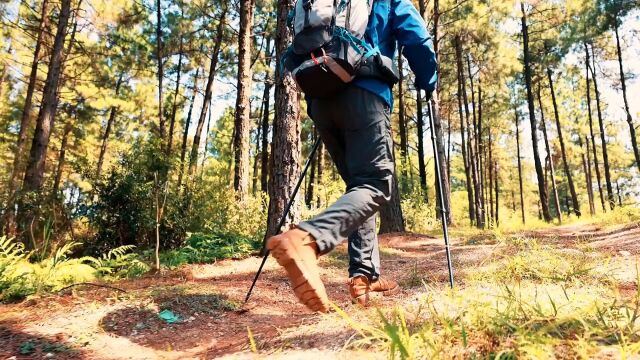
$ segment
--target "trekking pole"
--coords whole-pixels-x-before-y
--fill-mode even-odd
[[[298,181],[292,193],[289,201],[285,208],[284,212],[281,218],[276,229],[280,231],[286,220],[286,218],[295,200],[298,191],[305,177],[306,173],[317,150],[321,142],[321,138],[318,138],[315,143],[308,158]],[[245,298],[244,302],[247,303],[251,295],[257,281],[261,273],[270,253],[268,249],[264,248],[264,256],[262,260],[261,264],[254,278],[250,288]],[[263,247],[265,247],[267,238],[266,232],[263,241]]]
[[[431,136],[433,147],[436,172],[436,179],[438,186],[439,201],[442,226],[445,244],[447,262],[450,286],[452,289],[454,285],[453,270],[451,258],[448,233],[447,212],[444,199],[443,184],[442,174],[441,172],[439,155],[437,148],[434,126],[434,114],[431,101],[427,101],[430,117]]]

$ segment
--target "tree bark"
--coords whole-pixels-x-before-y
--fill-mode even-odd
[[[494,172],[495,176],[494,180],[495,192],[495,226],[498,227],[499,225],[499,193],[500,189],[499,180],[499,168],[498,161],[494,159]]]
[[[45,31],[49,26],[49,0],[43,0],[41,8],[41,15],[37,30],[36,40],[27,89],[23,107],[13,163],[9,177],[8,198],[4,215],[5,233],[10,236],[16,235],[15,209],[16,194],[20,185],[19,178],[23,170],[25,157],[22,155],[25,153],[29,130],[31,128],[32,120],[31,114],[33,105],[33,96],[36,86],[38,70]]]
[[[43,91],[42,104],[38,115],[27,168],[24,179],[23,188],[28,191],[35,191],[40,190],[43,184],[46,158],[51,132],[54,126],[57,100],[58,93],[57,93],[59,81],[63,64],[64,52],[64,43],[71,10],[70,8],[71,0],[62,0],[60,13],[49,65],[49,69]]]
[[[637,137],[633,117],[632,117],[627,97],[627,93],[626,82],[623,65],[621,45],[620,44],[619,29],[619,25],[617,15],[614,18],[614,30],[616,41],[616,45],[621,84],[623,96],[624,105],[626,114],[626,120],[628,124],[629,128],[632,146],[637,166],[640,170],[640,153],[637,142]]]
[[[324,143],[321,142],[318,149],[317,172],[317,179],[318,189],[323,183],[323,176],[325,165]],[[316,191],[317,196],[316,201],[316,205],[318,208],[321,207],[321,201],[320,192]]]
[[[518,113],[516,107],[515,112],[516,134],[517,154],[518,172],[520,195],[520,199],[522,223],[526,225],[526,220],[524,202],[524,192],[523,185],[521,157],[520,144],[520,135],[519,122],[520,122]]]
[[[543,167],[540,158],[538,146],[537,123],[535,116],[535,111],[534,98],[532,88],[532,80],[529,49],[529,39],[527,21],[527,15],[525,10],[524,3],[521,3],[522,19],[523,47],[525,80],[527,92],[527,98],[531,130],[534,160],[538,183],[538,187],[541,209],[543,217],[546,222],[551,222],[552,219],[548,207],[548,200],[545,185]]]
[[[205,96],[203,102],[203,106],[200,113],[192,146],[188,170],[189,177],[193,176],[195,173],[197,165],[198,151],[201,139],[201,135],[209,108],[212,97],[213,85],[217,71],[218,60],[224,33],[224,28],[227,11],[227,6],[225,2],[224,4],[218,22],[216,29],[216,38],[212,54],[207,82],[205,90]]]
[[[475,224],[474,220],[476,216],[473,187],[471,182],[470,165],[470,158],[467,153],[467,142],[465,139],[465,132],[464,117],[466,114],[467,124],[469,121],[469,113],[466,90],[466,85],[464,77],[464,70],[462,60],[462,47],[459,35],[457,35],[454,40],[456,52],[457,73],[458,89],[457,97],[458,101],[458,110],[460,123],[461,145],[461,150],[463,158],[466,182],[465,180],[468,202],[469,218],[471,225]],[[462,98],[464,96],[464,116],[463,114]]]
[[[581,217],[580,205],[578,201],[577,193],[575,187],[573,180],[573,176],[570,167],[567,157],[565,144],[562,131],[557,103],[551,69],[547,67],[547,73],[550,89],[554,111],[556,125],[559,139],[564,170],[568,182],[573,210],[577,217]]]
[[[403,192],[407,192],[407,181],[408,175],[407,171],[409,164],[407,157],[408,152],[407,125],[406,120],[404,96],[405,96],[404,89],[404,80],[403,61],[401,51],[399,49],[397,62],[398,62],[399,79],[398,88],[398,117],[400,141],[401,172],[402,178],[402,184],[401,188]]]
[[[96,177],[98,180],[101,176],[103,165],[104,158],[107,150],[111,130],[115,122],[116,117],[117,113],[117,106],[112,106],[110,110],[110,114],[106,125],[104,133],[102,137],[102,143],[97,164]],[[124,74],[124,72],[121,72],[116,82],[115,93],[115,97],[119,96],[119,94]]]
[[[556,181],[555,176],[555,167],[553,161],[553,156],[548,138],[546,127],[546,120],[544,114],[544,109],[541,96],[541,90],[538,86],[537,93],[540,110],[541,120],[541,127],[543,134],[544,141],[547,154],[551,179],[552,186],[552,190],[554,195],[554,203],[556,208],[557,214],[558,219],[560,224],[562,223],[562,211],[560,206],[560,202],[558,194]]]
[[[308,184],[305,195],[305,203],[308,208],[311,208],[314,197],[314,191],[316,184],[316,172],[317,158],[315,155],[311,160],[309,175]],[[314,128],[313,141],[314,145],[318,136],[317,132]]]
[[[182,181],[184,174],[184,166],[187,148],[188,132],[191,122],[192,115],[195,99],[198,93],[198,88],[199,74],[200,68],[198,67],[194,76],[192,94],[188,111],[183,128],[183,133],[181,147],[180,165],[178,181],[178,187],[182,187]]]
[[[592,57],[593,66],[591,69],[593,80],[597,111],[601,142],[602,147],[603,163],[605,175],[605,181],[607,192],[607,198],[610,208],[613,210],[615,206],[615,200],[612,185],[610,170],[610,165],[608,157],[606,134],[604,126],[604,122],[602,114],[600,98],[600,93],[598,87],[595,65],[595,56]]]
[[[268,138],[269,120],[270,98],[270,92],[272,85],[269,81],[265,85],[264,107],[265,109],[261,121],[261,142],[262,146],[261,157],[261,191],[268,193],[269,158],[269,145]]]
[[[300,172],[299,160],[301,147],[300,142],[299,95],[295,81],[290,74],[281,73],[279,67],[276,67],[275,98],[275,115],[273,126],[272,154],[270,158],[272,169],[269,187],[269,202],[267,236],[271,236],[280,232],[277,226],[285,207],[291,196]],[[277,5],[276,50],[276,59],[280,59],[285,52],[292,35],[286,24],[289,11],[292,5],[292,0],[279,0]],[[288,214],[285,225],[297,222],[299,218],[299,207],[296,203]]]
[[[469,116],[467,116],[467,123],[469,147],[469,159],[471,166],[472,174],[472,178],[474,185],[474,196],[476,215],[475,213],[476,225],[479,229],[484,229],[485,225],[485,211],[483,199],[484,194],[482,183],[480,165],[481,166],[478,142],[477,119],[477,112],[473,79],[471,68],[470,56],[467,56],[468,73],[470,82],[471,99],[472,103],[473,128],[469,122]],[[468,101],[466,97],[466,91],[463,87],[463,94],[465,94],[465,106],[468,106]]]
[[[442,123],[440,113],[439,90],[439,83],[436,83],[436,87],[430,99],[431,105],[431,110],[429,116],[432,117],[436,142],[436,152],[438,153],[433,155],[439,157],[440,170],[443,189],[446,220],[449,225],[453,224],[453,215],[451,211],[451,194],[449,176],[447,171],[445,151],[443,136]],[[439,58],[439,20],[440,16],[439,5],[439,0],[434,0],[433,5],[433,47],[436,58]],[[420,0],[420,9],[423,20],[426,14],[426,8],[424,0]],[[436,198],[439,196],[436,190]],[[438,70],[440,70],[438,65]]]
[[[70,121],[65,124],[59,153],[57,169],[56,170],[52,192],[53,196],[57,198],[64,168],[66,159],[66,152],[69,139],[69,135],[74,127]]]
[[[621,208],[623,206],[622,197],[621,191],[620,188],[618,179],[617,178],[615,182],[616,186],[618,199],[618,203]]]
[[[249,165],[249,157],[250,117],[250,103],[249,98],[251,91],[252,70],[251,69],[251,39],[253,18],[254,4],[253,0],[240,0],[240,28],[238,40],[239,58],[237,76],[237,94],[236,101],[235,122],[234,126],[235,130],[234,145],[234,180],[233,185],[234,189],[241,200],[245,198],[248,193]]]
[[[163,52],[162,35],[163,37],[162,28],[161,0],[156,0],[156,59],[158,67],[158,108],[159,130],[159,138],[164,141],[165,131],[165,122],[163,114],[163,89],[164,67],[162,50]]]
[[[402,214],[401,202],[398,185],[395,169],[392,178],[392,187],[391,200],[380,208],[380,225],[379,234],[383,234],[399,232],[404,232],[405,230],[403,212]],[[394,159],[394,165],[395,163],[395,145],[392,148],[392,155]]]
[[[579,135],[578,139],[579,143],[582,153],[582,157],[583,169],[585,176],[586,180],[587,192],[589,202],[590,214],[591,216],[595,215],[595,209],[592,178],[591,163],[590,155],[589,142],[588,138],[585,136],[587,146],[586,151],[583,146],[582,135]]]
[[[593,126],[593,119],[591,105],[591,98],[590,91],[591,89],[589,77],[590,75],[590,55],[587,44],[584,43],[585,50],[586,78],[586,94],[588,117],[590,133],[590,137],[592,146],[594,161],[594,165],[601,204],[603,212],[606,212],[606,208],[605,203],[604,196],[601,183],[601,174],[599,168],[597,149],[595,145],[595,136]],[[589,141],[587,138],[587,149],[589,149]]]
[[[203,139],[204,142],[204,146],[202,154],[202,159],[200,169],[200,176],[199,174],[200,179],[202,179],[204,175],[204,169],[207,157],[208,151],[208,147],[209,143],[208,141],[210,132],[210,128],[212,115],[212,101],[210,101],[209,105],[209,109],[207,117],[207,124]]]
[[[173,145],[173,141],[175,125],[176,117],[178,106],[178,97],[180,89],[183,57],[183,40],[181,35],[180,42],[179,55],[178,59],[177,72],[176,84],[174,92],[170,121],[168,139],[166,154],[170,157],[172,151]],[[182,12],[184,15],[184,10]]]
[[[493,193],[494,185],[493,151],[492,140],[491,128],[488,126],[488,156],[487,169],[489,180],[489,200],[491,223],[490,221],[491,227],[497,226],[495,222],[495,214]]]
[[[379,234],[384,234],[400,232],[404,232],[405,230],[403,213],[401,207],[400,195],[398,189],[397,178],[394,172],[393,179],[391,201],[380,208],[380,225]]]

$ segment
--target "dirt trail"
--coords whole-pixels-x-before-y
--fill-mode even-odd
[[[251,300],[252,308],[245,312],[235,311],[242,301],[261,259],[250,258],[237,261],[229,260],[207,265],[192,265],[160,275],[113,284],[127,293],[99,288],[78,288],[61,296],[55,295],[16,304],[0,305],[0,359],[14,358],[162,359],[217,358],[255,358],[250,351],[249,328],[256,347],[268,356],[289,359],[310,358],[347,358],[359,355],[342,349],[356,333],[340,324],[337,314],[320,315],[311,313],[298,304],[289,288],[285,275],[273,260],[269,260]],[[391,306],[414,299],[422,290],[422,280],[434,286],[446,286],[447,276],[444,249],[441,239],[415,234],[391,234],[380,238],[383,273],[387,276],[397,279],[403,287],[402,294],[382,302],[377,306]],[[520,234],[556,244],[559,248],[588,246],[602,252],[619,255],[635,262],[640,251],[640,224],[602,229],[595,226],[566,226]],[[322,275],[332,301],[356,319],[371,314],[351,304],[346,286],[348,260],[344,246],[322,260]],[[479,243],[459,238],[452,241],[452,254],[457,275],[492,257],[501,244]],[[158,311],[169,308],[182,319],[173,325],[158,319]],[[30,355],[21,355],[20,350],[29,344],[36,346]]]

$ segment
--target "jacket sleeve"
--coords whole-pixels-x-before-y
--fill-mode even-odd
[[[408,61],[411,69],[415,74],[416,84],[419,88],[428,91],[429,93],[434,91],[437,83],[437,64],[436,55],[433,48],[433,42],[423,19],[415,7],[410,0],[391,0],[391,25],[399,45],[403,47],[403,54]]]

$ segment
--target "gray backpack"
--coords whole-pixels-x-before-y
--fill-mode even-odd
[[[293,35],[293,41],[282,60],[282,65],[291,72],[299,87],[310,98],[325,98],[334,95],[353,80],[359,68],[366,59],[379,52],[377,48],[372,48],[364,39],[372,7],[372,0],[297,0],[289,20]]]

